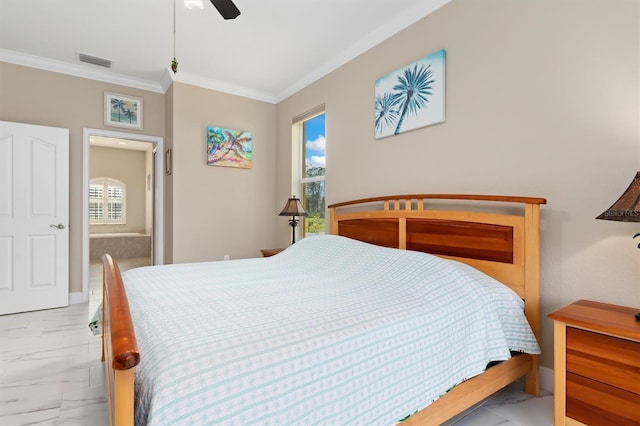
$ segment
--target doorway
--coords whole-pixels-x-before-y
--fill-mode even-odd
[[[99,259],[104,252],[109,252],[118,260],[122,260],[121,269],[163,263],[163,138],[157,137],[95,129],[85,129],[83,139],[83,257],[82,302],[90,302],[92,276],[101,277],[101,263]],[[104,163],[109,161],[119,165],[124,161],[132,161],[133,167],[141,169],[133,173],[117,176],[117,168]],[[125,197],[128,190],[132,197]]]

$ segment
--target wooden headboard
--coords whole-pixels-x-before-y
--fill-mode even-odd
[[[525,301],[525,314],[535,335],[539,339],[540,315],[539,296],[540,242],[540,204],[546,204],[545,198],[485,195],[439,194],[412,194],[377,197],[337,203],[329,206],[331,234],[344,236],[382,246],[425,252],[466,263],[497,279],[514,290]]]

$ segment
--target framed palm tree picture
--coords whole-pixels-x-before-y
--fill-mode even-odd
[[[121,127],[138,130],[143,130],[143,98],[127,96],[109,92],[104,92],[104,99],[105,103],[104,108],[104,126]]]
[[[394,135],[445,121],[445,62],[446,54],[445,50],[440,50],[376,80],[375,87],[375,135],[376,139]]]
[[[232,167],[241,168],[252,168],[252,144],[253,140],[252,133],[247,131],[229,129],[213,126],[207,126],[207,165]]]

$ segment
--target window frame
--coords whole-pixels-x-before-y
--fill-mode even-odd
[[[317,108],[294,119],[294,127],[297,126],[297,141],[295,141],[298,149],[294,149],[294,157],[297,163],[297,182],[295,186],[300,194],[300,199],[304,209],[308,212],[307,205],[307,200],[305,188],[306,184],[317,182],[325,182],[324,189],[324,197],[325,201],[324,210],[325,227],[320,234],[326,233],[326,162],[325,165],[325,174],[321,176],[313,176],[305,177],[306,157],[306,144],[307,140],[305,123],[324,114],[326,119],[326,112],[323,104],[322,106]],[[307,234],[307,229],[308,221],[307,217],[302,217],[300,229],[300,238],[304,238]],[[326,140],[326,120],[324,134]],[[315,232],[313,235],[317,235]]]

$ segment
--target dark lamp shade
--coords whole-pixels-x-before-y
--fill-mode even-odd
[[[293,196],[288,199],[283,209],[279,214],[279,216],[307,216],[307,214],[298,198]]]
[[[627,222],[640,222],[640,172],[638,172],[627,189],[613,205],[607,210],[598,216],[596,219],[600,219]]]

